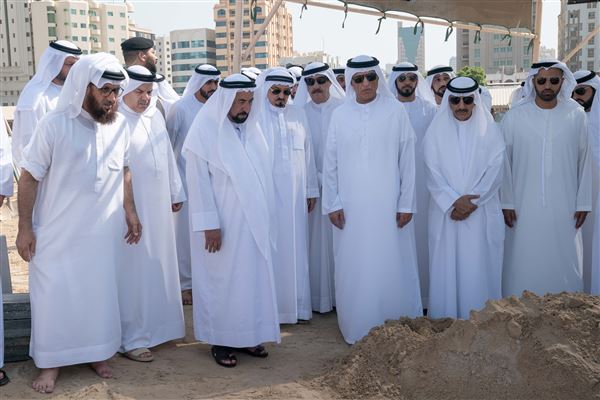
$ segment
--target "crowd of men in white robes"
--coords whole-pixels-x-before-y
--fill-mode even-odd
[[[239,353],[262,358],[269,356],[264,343],[281,341],[280,324],[302,323],[336,308],[340,332],[351,345],[388,319],[420,316],[466,318],[489,300],[529,292],[585,291],[600,295],[600,212],[597,199],[600,175],[600,78],[590,70],[574,73],[555,59],[534,64],[513,105],[500,124],[493,121],[489,92],[470,77],[456,77],[449,66],[434,67],[424,78],[415,64],[400,62],[386,80],[376,58],[364,55],[351,58],[342,70],[317,62],[301,67],[246,68],[223,79],[215,66],[198,65],[180,98],[157,72],[152,40],[136,37],[122,43],[125,68],[110,54],[81,55],[79,48],[66,41],[53,42],[43,55],[39,69],[21,95],[13,124],[12,153],[20,171],[18,252],[29,263],[32,328],[30,354],[41,373],[32,384],[38,392],[52,393],[61,367],[87,362],[103,379],[113,376],[107,361],[117,352],[137,362],[153,361],[152,347],[185,336],[182,304],[193,304],[194,337],[211,345],[211,354],[220,366],[236,367]],[[8,139],[1,139],[0,199],[13,194]]]

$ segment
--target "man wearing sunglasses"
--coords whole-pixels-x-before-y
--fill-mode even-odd
[[[315,163],[308,124],[303,108],[288,103],[295,80],[289,71],[280,66],[263,71],[257,82],[262,110],[260,124],[267,141],[273,163],[273,181],[276,195],[275,200],[275,210],[277,217],[277,241],[273,255],[274,275],[280,323],[291,324],[312,319],[312,313],[308,258],[308,214],[313,212],[319,192]]]
[[[320,62],[315,62],[307,65],[303,72],[295,101],[296,105],[304,107],[310,129],[320,191],[322,187],[323,158],[329,124],[333,111],[344,102],[344,91],[339,85],[333,72],[328,65]],[[334,290],[334,268],[332,234],[332,225],[327,217],[321,213],[322,203],[317,198],[316,211],[309,214],[309,264],[312,304],[313,311],[323,313],[331,311],[335,305]]]
[[[422,300],[424,305],[428,305],[429,271],[429,257],[427,227],[428,223],[428,216],[429,192],[426,186],[426,177],[422,151],[422,142],[426,131],[434,117],[437,109],[432,91],[419,71],[417,65],[407,62],[403,62],[394,66],[388,80],[388,86],[390,90],[402,104],[408,115],[413,129],[415,133],[416,187],[417,203],[421,211],[414,216],[414,220]]]
[[[577,83],[572,96],[586,111],[588,126],[588,138],[592,153],[593,205],[592,220],[583,225],[584,261],[584,276],[586,283],[591,275],[591,284],[589,288],[586,284],[586,291],[590,289],[592,294],[600,295],[600,77],[592,71],[582,70],[574,73]]]
[[[205,64],[196,66],[193,74],[186,86],[181,99],[173,105],[167,117],[166,123],[177,164],[179,172],[186,190],[185,171],[185,161],[181,153],[182,147],[191,125],[200,110],[217,89],[221,72],[212,65]],[[185,202],[180,212],[174,214],[176,234],[177,252],[182,301],[185,306],[193,303],[192,292],[189,229],[188,206]]]
[[[592,205],[591,158],[588,143],[585,111],[570,97],[577,83],[572,73],[563,62],[548,60],[533,64],[526,81],[523,99],[506,113],[502,121],[502,129],[506,144],[508,161],[501,192],[502,208],[507,229],[506,236],[503,275],[503,296],[520,295],[525,289],[540,295],[565,291],[579,292],[583,290],[581,228]]]
[[[335,76],[335,78],[342,89],[345,91],[346,87],[345,78],[345,68],[334,68],[332,70]]]
[[[470,77],[457,77],[449,82],[441,105],[426,134],[423,146],[427,175],[427,185],[432,196],[428,211],[429,215],[430,282],[428,316],[435,318],[446,317],[468,319],[470,311],[482,309],[488,299],[501,299],[501,278],[504,236],[504,224],[500,209],[499,189],[502,182],[502,173],[505,157],[505,147],[502,135],[482,99],[477,82]]]
[[[32,329],[30,355],[41,372],[32,385],[35,391],[46,393],[53,392],[60,366],[88,363],[102,379],[111,378],[112,372],[106,361],[119,349],[121,338],[116,272],[119,261],[122,239],[131,244],[138,243],[143,233],[135,207],[128,164],[129,129],[122,115],[117,113],[117,98],[127,83],[127,76],[117,59],[107,52],[84,56],[72,67],[59,97],[56,109],[39,122],[26,154],[19,183],[19,228],[16,244],[20,257],[29,262]],[[127,233],[122,237],[127,222]]]
[[[413,225],[411,220],[416,207],[415,184],[415,138],[408,116],[401,105],[387,87],[377,59],[369,56],[359,56],[347,61],[346,72],[347,89],[344,103],[335,110],[331,118],[325,151],[323,175],[323,213],[328,214],[333,226],[336,304],[339,326],[345,341],[351,344],[365,336],[371,328],[381,324],[387,319],[396,319],[402,316],[416,317],[422,315],[422,309]]]
[[[433,93],[435,100],[436,104],[439,106],[441,102],[448,83],[455,75],[453,68],[449,66],[439,65],[433,68],[427,72],[427,76],[426,80],[428,85],[431,89]]]

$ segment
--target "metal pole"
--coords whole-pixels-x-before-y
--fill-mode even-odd
[[[535,0],[536,4],[535,16],[534,31],[536,35],[534,39],[533,46],[532,61],[535,62],[539,61],[540,49],[541,30],[542,18],[542,0]]]
[[[233,60],[233,73],[239,72],[241,68],[242,39],[243,9],[243,0],[236,0],[235,16],[234,29],[234,37]]]
[[[250,41],[248,48],[243,51],[241,58],[241,62],[245,61],[252,53],[255,47],[256,43],[262,35],[268,26],[270,22],[277,12],[283,1],[284,0],[276,0],[274,4],[264,22],[257,31],[255,35],[254,32],[252,38]]]

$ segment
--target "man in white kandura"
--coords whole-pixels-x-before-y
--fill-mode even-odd
[[[53,391],[60,367],[88,362],[100,377],[109,378],[113,374],[106,361],[120,348],[121,340],[116,268],[120,261],[122,237],[129,243],[137,243],[142,235],[133,197],[127,155],[129,143],[129,131],[126,121],[117,111],[117,98],[127,83],[125,72],[116,58],[106,52],[82,57],[72,68],[61,92],[56,109],[39,122],[24,159],[19,185],[19,227],[16,244],[20,256],[29,263],[29,276],[32,324],[30,354],[41,373],[32,384],[36,391],[47,393]]]
[[[577,84],[571,97],[584,108],[587,117],[588,135],[588,140],[591,150],[592,165],[593,211],[589,221],[582,227],[584,251],[584,281],[586,293],[590,290],[592,294],[600,295],[600,77],[592,71],[582,70],[574,74]]]
[[[185,190],[187,191],[185,179],[185,160],[181,153],[182,147],[191,125],[197,114],[213,93],[217,90],[220,73],[214,66],[206,64],[196,66],[194,73],[187,84],[181,99],[172,106],[166,122],[171,142],[179,171]],[[182,301],[184,305],[192,305],[192,280],[190,252],[189,227],[188,204],[184,203],[182,209],[174,215],[176,234],[177,253],[180,283],[182,292]]]
[[[429,281],[428,222],[429,192],[427,188],[425,166],[423,158],[423,140],[426,131],[435,116],[437,109],[433,94],[430,87],[420,73],[416,65],[408,62],[403,62],[394,66],[388,80],[388,86],[390,90],[402,104],[409,117],[411,124],[416,136],[415,147],[416,173],[416,193],[419,212],[413,217],[419,269],[419,277],[421,288],[422,303],[426,308],[428,303]]]
[[[258,357],[269,356],[262,343],[281,341],[273,273],[272,252],[276,239],[275,225],[276,221],[271,167],[272,163],[266,141],[259,126],[260,101],[253,102],[255,82],[242,74],[234,74],[219,82],[218,90],[200,111],[190,129],[183,147],[183,155],[186,161],[186,173],[191,232],[190,236],[192,257],[194,329],[196,338],[212,345],[212,354],[218,364],[227,367],[237,366],[236,350]]]
[[[453,68],[449,66],[439,65],[429,70],[427,73],[426,81],[428,86],[432,92],[434,96],[435,103],[439,106],[441,102],[448,83],[455,75]]]
[[[394,97],[387,87],[377,59],[367,56],[358,56],[348,61],[346,71],[347,92],[344,103],[333,112],[327,138],[323,175],[323,213],[328,214],[335,227],[333,232],[335,267],[335,281],[336,303],[339,326],[346,342],[353,344],[367,334],[371,328],[383,324],[386,319],[396,319],[402,316],[415,317],[422,315],[422,310],[412,215],[416,210],[414,133],[404,108]]]
[[[308,242],[308,215],[314,210],[319,191],[310,131],[306,116],[302,107],[287,104],[291,93],[291,88],[295,80],[285,68],[277,67],[264,71],[257,81],[259,97],[255,101],[261,102],[261,112],[260,124],[268,145],[273,164],[273,178],[277,223],[277,240],[273,255],[273,271],[275,280],[279,319],[281,324],[293,324],[301,320],[305,321],[312,318],[311,295],[309,277]]]
[[[582,242],[580,230],[592,205],[591,156],[589,151],[585,110],[570,97],[576,84],[572,73],[563,62],[552,60],[533,64],[525,85],[525,97],[503,117],[502,126],[508,161],[501,193],[502,208],[507,227],[503,272],[503,296],[520,296],[525,289],[540,295],[565,291],[579,292],[583,290],[582,267]]]
[[[336,68],[332,69],[332,71],[335,76],[336,81],[337,81],[340,86],[344,91],[346,90],[345,73],[345,68],[341,67],[343,68]]]
[[[445,317],[467,319],[471,310],[483,308],[487,299],[501,299],[502,265],[504,234],[504,224],[500,206],[499,194],[505,157],[505,148],[502,135],[480,96],[477,81],[467,77],[457,77],[449,82],[441,105],[427,132],[423,145],[424,157],[427,173],[427,185],[430,191],[432,200],[429,205],[430,290],[428,316],[435,318]]]
[[[330,119],[334,110],[343,103],[345,95],[343,90],[338,84],[332,71],[327,64],[315,62],[307,65],[302,74],[297,93],[295,104],[304,107],[310,129],[318,179],[319,189],[322,187],[323,161],[327,135]],[[312,304],[313,311],[323,313],[331,311],[335,305],[334,268],[332,226],[327,215],[322,214],[322,202],[317,198],[316,211],[309,214],[309,264]]]
[[[128,68],[129,83],[124,92],[119,105],[119,110],[124,116],[130,130],[129,165],[133,179],[133,193],[136,200],[136,209],[145,233],[137,246],[124,246],[117,273],[121,319],[122,341],[120,351],[127,357],[135,361],[148,362],[154,359],[149,349],[162,343],[184,337],[185,330],[178,275],[174,222],[171,213],[180,211],[185,195],[162,114],[150,104],[156,76],[144,67],[136,65]]]
[[[70,69],[82,53],[81,49],[70,42],[63,40],[52,42],[43,53],[37,68],[37,72],[25,86],[20,94],[15,111],[12,132],[12,153],[15,164],[20,168],[23,160],[23,152],[30,140],[40,119],[56,107],[57,101]]]

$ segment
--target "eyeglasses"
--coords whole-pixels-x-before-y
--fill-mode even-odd
[[[414,74],[402,74],[397,77],[397,79],[398,81],[403,82],[408,79],[409,80],[412,82],[416,82],[418,79],[418,77]]]
[[[317,79],[310,77],[304,78],[305,82],[306,82],[307,86],[312,86],[316,83],[320,85],[323,85],[329,81],[329,79],[325,77],[321,76],[319,77],[315,78]]]
[[[579,95],[583,95],[587,92],[587,88],[583,87],[579,87],[574,90],[575,95],[576,94]]]
[[[284,95],[287,96],[291,95],[291,90],[289,89],[281,90],[283,89],[276,88],[275,89],[271,89],[271,93],[274,95],[278,95],[283,92]]]
[[[370,82],[376,81],[378,79],[378,75],[374,72],[373,72],[366,74],[352,77],[352,81],[356,84],[361,84],[364,80],[365,78]]]
[[[106,86],[98,89],[103,97],[108,97],[112,94],[114,93],[116,97],[118,97],[123,93],[124,89],[120,87],[113,88]]]
[[[449,96],[449,102],[454,105],[458,105],[461,101],[466,105],[470,105],[474,103],[474,97],[472,96],[461,97],[459,96]]]
[[[549,82],[553,85],[557,85],[561,82],[562,78],[558,77],[551,77],[553,78],[549,78]],[[545,85],[548,79],[543,77],[541,77],[536,79],[536,83],[539,85]]]

